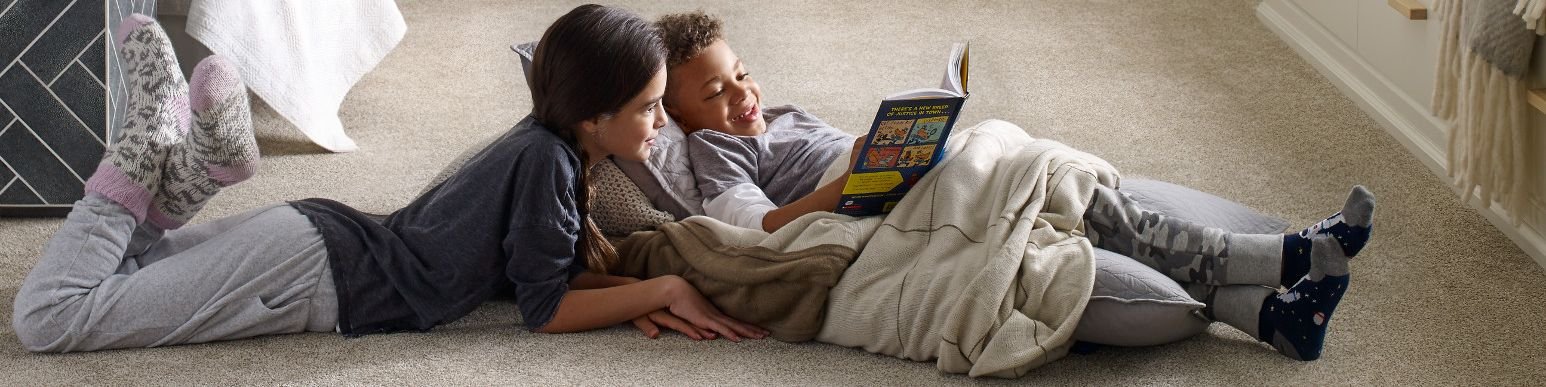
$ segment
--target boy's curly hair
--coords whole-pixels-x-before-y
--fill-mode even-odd
[[[709,15],[700,10],[689,12],[663,15],[654,23],[667,49],[667,64],[668,68],[685,63],[696,57],[704,49],[715,41],[723,38],[722,29],[722,21],[717,17]]]

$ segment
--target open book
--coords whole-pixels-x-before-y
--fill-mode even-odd
[[[836,213],[855,216],[864,216],[889,212],[916,183],[923,176],[943,158],[944,145],[968,94],[969,43],[957,43],[952,46],[945,76],[940,87],[909,90],[890,95],[882,101],[859,157],[844,187]]]

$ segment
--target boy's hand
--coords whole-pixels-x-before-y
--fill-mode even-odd
[[[865,136],[860,136],[856,138],[851,152],[849,165],[845,172],[846,175],[852,172],[857,164],[857,162],[860,158],[860,153],[867,140],[867,135]]]

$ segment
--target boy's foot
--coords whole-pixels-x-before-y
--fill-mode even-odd
[[[259,154],[252,127],[246,89],[236,69],[228,62],[217,56],[211,56],[200,62],[196,67],[192,77],[191,98],[195,124],[189,140],[171,149],[159,190],[154,198],[149,216],[152,224],[165,229],[176,229],[187,223],[221,188],[241,182],[252,176],[256,170]]]
[[[1331,234],[1314,234],[1311,238],[1313,249],[1331,251],[1331,254],[1316,254],[1314,269],[1285,293],[1268,296],[1263,302],[1258,319],[1257,339],[1270,344],[1284,355],[1297,360],[1307,361],[1319,359],[1327,330],[1334,310],[1348,289],[1350,277],[1346,264],[1348,260],[1339,247],[1340,241]]]
[[[162,178],[162,169],[170,150],[182,141],[187,132],[189,123],[187,84],[182,77],[170,40],[153,18],[135,13],[124,20],[114,35],[119,44],[127,81],[126,111],[120,137],[108,149],[97,169],[86,182],[85,191],[98,193],[128,209],[137,222],[145,220],[149,206]]]
[[[1279,283],[1285,288],[1292,287],[1310,272],[1315,261],[1311,258],[1322,251],[1316,251],[1312,239],[1319,235],[1327,235],[1334,238],[1336,246],[1324,248],[1338,250],[1337,255],[1346,260],[1356,256],[1366,244],[1372,232],[1372,219],[1375,203],[1375,197],[1362,186],[1355,186],[1349,195],[1341,211],[1297,233],[1284,235],[1282,269]]]

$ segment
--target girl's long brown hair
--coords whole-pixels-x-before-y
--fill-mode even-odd
[[[536,120],[575,149],[583,165],[588,158],[587,152],[579,145],[577,129],[582,121],[614,115],[643,89],[664,64],[664,47],[652,24],[625,10],[588,3],[574,9],[554,22],[543,35],[533,55],[530,88],[534,105],[533,115]],[[578,174],[578,202],[582,231],[576,243],[576,253],[587,263],[589,271],[604,273],[617,262],[617,252],[591,220],[589,215],[591,195],[587,167],[582,166]]]

